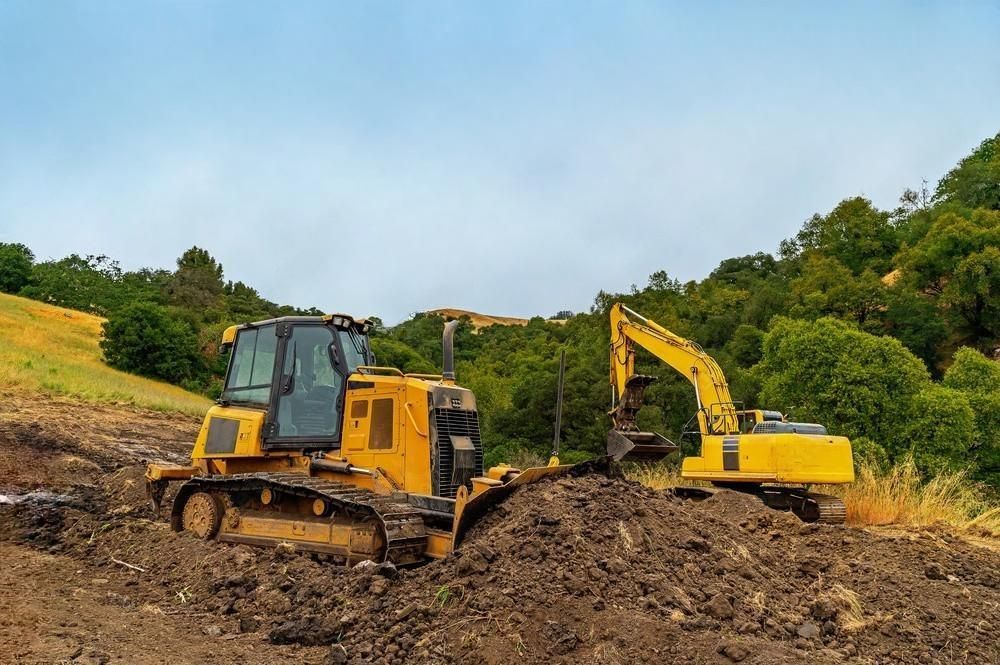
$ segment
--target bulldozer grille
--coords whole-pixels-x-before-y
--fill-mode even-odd
[[[473,465],[470,476],[483,476],[483,451],[477,411],[442,408],[438,408],[433,411],[436,430],[437,457],[434,478],[434,494],[443,497],[454,498],[462,482],[455,482],[463,476],[462,469],[456,474],[456,461],[461,462],[461,458],[457,460],[451,437],[468,437],[474,446]]]

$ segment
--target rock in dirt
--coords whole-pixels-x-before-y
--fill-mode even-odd
[[[733,617],[734,610],[730,601],[722,594],[718,594],[711,599],[705,606],[705,612],[717,619],[729,619]]]
[[[349,662],[347,650],[341,644],[337,644],[332,646],[329,653],[326,658],[325,665],[344,665]]]
[[[941,565],[935,562],[931,562],[926,565],[924,569],[924,574],[928,579],[937,580],[944,580],[948,577]]]
[[[800,637],[809,640],[817,639],[821,634],[821,628],[814,623],[808,622],[800,625],[796,630],[796,634]]]
[[[463,552],[459,555],[460,557],[456,568],[459,575],[467,575],[487,572],[489,568],[489,562],[483,554],[477,549],[473,548]]]
[[[731,642],[724,642],[719,647],[717,651],[733,662],[740,662],[746,659],[751,653],[747,648],[739,644]]]

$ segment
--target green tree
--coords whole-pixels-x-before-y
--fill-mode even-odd
[[[277,315],[277,305],[261,297],[258,291],[240,281],[234,282],[230,281],[224,286],[223,291],[225,300],[226,316],[231,320],[243,322],[250,322],[270,318]]]
[[[866,269],[859,275],[855,275],[835,258],[814,254],[806,259],[799,277],[791,281],[790,286],[793,300],[797,302],[790,311],[793,315],[806,318],[817,318],[828,314],[851,320],[864,327],[870,318],[884,307],[886,287],[873,271]]]
[[[883,445],[893,454],[905,446],[901,432],[911,414],[909,406],[916,395],[929,384],[929,376],[922,362],[914,356],[897,340],[864,333],[839,320],[824,317],[815,322],[778,318],[764,340],[762,362],[754,368],[761,378],[760,403],[771,408],[794,411],[795,419],[825,423],[832,432],[853,438],[864,436]]]
[[[899,404],[907,415],[898,434],[894,433],[886,439],[888,451],[896,460],[907,454],[912,454],[917,467],[928,477],[946,470],[956,470],[974,466],[974,461],[968,456],[974,442],[975,424],[974,414],[966,395],[960,391],[933,383],[928,383],[909,399],[909,403]]]
[[[85,257],[73,254],[63,259],[35,264],[32,270],[31,283],[22,289],[21,295],[60,306],[105,315],[117,309],[130,300],[131,295],[120,288],[124,273],[117,262],[106,256],[89,255]]]
[[[886,309],[883,318],[884,330],[893,337],[899,340],[913,353],[924,361],[928,367],[934,369],[939,359],[939,350],[948,335],[948,330],[941,312],[931,297],[918,293],[904,285],[900,284],[886,289]]]
[[[15,294],[30,283],[35,254],[26,246],[19,243],[0,243],[0,291]]]
[[[741,324],[734,332],[732,338],[726,346],[727,350],[732,356],[736,363],[743,367],[748,368],[759,362],[762,356],[765,332],[751,325]]]
[[[942,293],[945,285],[962,260],[986,247],[1000,244],[1000,213],[978,209],[964,216],[952,211],[946,211],[934,219],[925,235],[913,245],[903,249],[896,259],[904,272],[904,276],[915,289],[938,295]]]
[[[224,292],[223,267],[205,250],[195,246],[185,251],[177,261],[177,268],[166,287],[166,294],[170,303],[196,313],[207,320],[220,311]]]
[[[944,374],[943,385],[964,393],[973,411],[975,419],[975,439],[972,449],[972,455],[981,477],[1000,487],[1000,362],[989,359],[974,349],[963,347],[955,353],[953,363]]]
[[[440,368],[435,368],[433,364],[406,344],[397,340],[381,337],[373,337],[371,341],[372,350],[376,357],[376,361],[380,367],[394,367],[406,373],[440,373]]]
[[[974,152],[961,160],[957,166],[941,179],[936,190],[936,196],[939,200],[957,202],[969,208],[985,208],[993,210],[1000,210],[1000,132],[996,136],[984,140]]]
[[[892,258],[898,248],[898,238],[889,213],[877,210],[869,200],[859,196],[841,201],[831,212],[824,216],[816,214],[806,222],[791,245],[783,249],[783,253],[790,254],[796,250],[802,253],[818,252],[836,259],[857,275],[868,267],[880,275],[890,270]]]
[[[989,246],[978,252],[971,254],[960,261],[944,290],[941,301],[961,318],[963,325],[977,338],[995,339],[1000,336],[1000,249],[994,246]]]
[[[165,308],[147,303],[136,303],[126,307],[109,318],[103,325],[103,338],[100,343],[106,362],[111,366],[129,372],[176,383],[198,381],[205,377],[206,371],[196,332],[184,321],[173,316]]]

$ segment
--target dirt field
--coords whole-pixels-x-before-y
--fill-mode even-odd
[[[183,460],[199,426],[196,418],[6,394],[0,410],[0,661],[15,663],[363,663],[557,662],[828,663],[1000,663],[1000,553],[985,540],[972,543],[945,530],[875,531],[802,524],[790,516],[768,511],[746,496],[726,492],[698,505],[619,478],[595,475],[544,482],[523,489],[475,527],[459,551],[448,560],[405,571],[373,566],[346,570],[291,552],[212,544],[174,533],[146,509],[142,480],[143,460]]]

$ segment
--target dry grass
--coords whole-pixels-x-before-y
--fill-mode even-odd
[[[627,475],[629,479],[639,482],[653,489],[660,490],[670,488],[688,483],[680,477],[679,470],[675,468],[671,468],[661,465],[637,465],[627,470]]]
[[[634,480],[654,489],[666,489],[682,485],[700,487],[709,487],[710,483],[694,480],[688,480],[681,478],[679,469],[675,467],[669,467],[663,464],[638,464],[629,466],[626,470],[626,474],[629,479]]]
[[[965,531],[1000,537],[1000,506],[992,505],[985,499],[981,486],[970,480],[965,472],[947,472],[923,482],[912,460],[904,460],[885,472],[870,464],[863,464],[857,473],[855,482],[849,485],[812,486],[813,490],[838,496],[844,500],[847,511],[847,523],[856,526],[875,526],[892,525],[921,527],[941,522]],[[626,472],[630,478],[655,489],[664,489],[681,485],[696,485],[700,483],[682,480],[678,470],[661,465],[634,466]]]
[[[3,332],[3,342],[0,346],[0,388],[71,396],[95,402],[124,403],[165,411],[201,414],[211,405],[209,400],[172,385],[117,371],[103,364],[98,344],[103,320],[99,317],[5,294],[0,294],[0,328]]]
[[[854,591],[839,584],[835,584],[819,597],[831,601],[838,610],[837,621],[846,632],[856,632],[868,626],[877,621],[879,617],[866,618],[863,605],[858,594]]]
[[[964,471],[942,473],[923,483],[913,460],[904,460],[885,472],[870,464],[862,464],[857,472],[855,482],[851,485],[818,487],[817,490],[838,495],[845,501],[848,524],[863,526],[898,525],[919,527],[939,523],[944,523],[963,530],[976,531],[1000,537],[1000,507],[988,505],[981,487],[969,479]]]

